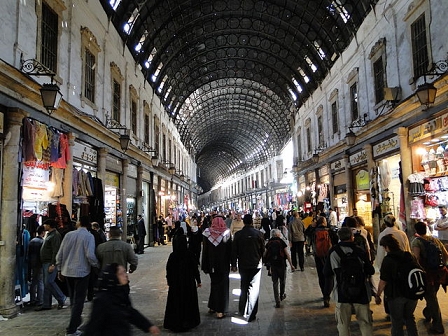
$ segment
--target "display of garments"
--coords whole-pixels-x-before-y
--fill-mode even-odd
[[[34,153],[37,160],[42,160],[43,156],[42,157],[43,150],[48,148],[49,143],[48,141],[47,126],[37,121],[34,121],[35,126],[34,129],[34,135],[35,133],[34,142]]]
[[[414,198],[411,202],[411,209],[410,218],[414,218],[418,219],[425,218],[425,211],[424,207],[423,200],[419,198]]]
[[[34,150],[34,145],[35,133],[34,126],[31,120],[27,118],[24,118],[23,123],[23,141],[22,154],[25,162],[30,161],[36,161],[36,156]]]
[[[53,192],[51,196],[54,197],[61,197],[64,195],[63,186],[64,170],[59,168],[54,168],[53,166],[51,173],[51,182],[55,183],[54,184],[54,187]]]
[[[60,135],[59,133],[59,158],[54,162],[52,162],[52,166],[58,168],[64,168],[64,170],[67,166],[67,162],[70,158],[70,149],[68,136],[65,134],[61,133]]]
[[[382,190],[388,189],[391,182],[391,173],[387,160],[382,160],[379,165],[380,183],[381,184],[380,186]]]
[[[319,188],[319,192],[317,202],[323,202],[325,198],[327,198],[328,193],[328,189],[327,184],[321,184]]]
[[[424,183],[424,177],[423,175],[418,173],[414,173],[414,174],[409,175],[408,180],[410,183],[409,189],[409,193],[412,195],[423,195],[425,194]]]
[[[60,155],[59,150],[60,139],[60,135],[58,131],[52,128],[49,128],[49,134],[51,134],[50,149],[50,161],[51,163],[55,162],[59,159]]]

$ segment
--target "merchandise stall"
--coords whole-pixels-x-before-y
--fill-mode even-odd
[[[330,163],[330,169],[332,174],[333,180],[333,199],[332,206],[334,210],[337,213],[338,223],[342,223],[345,217],[349,215],[348,212],[347,189],[346,185],[345,164],[342,159]]]
[[[398,136],[394,136],[373,146],[373,157],[375,161],[375,165],[376,169],[372,172],[374,184],[375,195],[371,197],[373,208],[380,206],[382,216],[391,213],[397,218],[399,217],[400,209],[400,199],[402,184],[400,178],[400,165],[401,157],[399,153],[400,146]]]
[[[64,196],[64,191],[63,182],[68,160],[70,159],[70,148],[67,134],[64,133],[54,128],[31,118],[26,118],[23,120],[22,171],[22,177],[21,181],[22,193],[22,206],[23,222],[29,232],[33,235],[37,228],[42,222],[42,216],[57,218],[61,227],[70,222],[70,216],[67,211],[66,205],[60,203],[60,199]]]
[[[356,208],[358,216],[364,220],[365,226],[366,229],[373,233],[372,218],[371,192],[370,175],[367,166],[367,156],[365,150],[362,150],[349,157],[351,167],[352,167],[353,186],[354,208]]]
[[[408,192],[411,197],[410,212],[410,218],[417,220],[425,220],[430,224],[434,223],[439,217],[438,205],[444,204],[448,204],[448,114],[447,112],[442,115],[434,118],[426,123],[409,129],[409,137],[408,141],[411,148],[412,162],[412,175],[404,177],[409,185]]]

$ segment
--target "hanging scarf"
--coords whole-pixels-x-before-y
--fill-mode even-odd
[[[215,246],[217,246],[223,239],[228,233],[229,231],[227,227],[223,218],[219,216],[213,218],[212,223],[210,227],[204,230],[203,235],[208,238],[209,241]]]

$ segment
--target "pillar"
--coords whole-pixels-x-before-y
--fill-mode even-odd
[[[67,165],[64,171],[63,195],[60,200],[62,204],[65,204],[68,212],[71,217],[72,213],[72,202],[73,192],[72,188],[73,188],[72,184],[73,176],[73,148],[75,144],[75,140],[76,136],[74,133],[70,132],[68,135],[68,139],[70,148],[69,153],[70,151],[70,156],[67,160]]]
[[[129,160],[127,159],[123,159],[122,162],[122,168],[120,196],[120,201],[122,212],[122,219],[123,223],[122,232],[123,230],[122,237],[122,238],[125,242],[127,238],[127,204],[126,200],[127,196],[127,179],[129,167]]]
[[[101,179],[103,182],[103,188],[104,186],[104,182],[106,179],[106,160],[108,152],[107,148],[102,147],[104,148],[99,148],[97,152],[98,156],[97,159],[97,178]]]
[[[146,231],[149,232],[148,243],[150,246],[154,246],[153,235],[153,226],[156,222],[155,213],[156,213],[155,204],[156,191],[154,189],[154,172],[150,170],[150,175],[149,196],[149,230]]]
[[[10,318],[16,316],[19,310],[15,303],[15,272],[16,256],[17,224],[21,217],[19,206],[21,196],[19,193],[19,173],[20,165],[18,164],[20,156],[21,128],[23,119],[29,115],[26,112],[19,109],[8,109],[5,120],[6,124],[5,140],[3,146],[3,165],[1,191],[2,198],[0,222],[0,265],[0,315]]]
[[[405,214],[405,223],[403,223],[403,229],[408,235],[408,237],[412,237],[415,231],[413,225],[410,224],[414,222],[410,218],[410,206],[412,198],[409,193],[407,186],[405,182],[408,176],[412,174],[412,157],[411,152],[409,148],[408,133],[408,129],[404,127],[398,127],[395,133],[398,135],[400,143],[401,168],[402,180],[402,188],[404,196]],[[404,210],[400,208],[400,214]],[[399,218],[401,222],[404,219]]]
[[[363,147],[366,153],[367,163],[367,169],[369,173],[369,175],[372,170],[377,170],[375,160],[374,162],[373,153],[373,148],[371,144],[367,144]],[[377,243],[378,237],[380,231],[379,222],[380,220],[378,210],[372,207],[372,220],[373,238],[375,243]],[[372,206],[374,204],[371,198],[371,202]],[[377,199],[380,195],[376,195]]]
[[[349,215],[352,215],[353,213],[351,209],[353,209],[355,202],[354,203],[353,184],[352,173],[351,166],[349,158],[349,155],[345,154],[347,155],[344,155],[344,160],[346,164],[345,171],[345,175],[347,195],[348,211],[347,211]]]

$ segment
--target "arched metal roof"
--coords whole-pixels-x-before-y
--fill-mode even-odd
[[[183,143],[194,150],[201,173],[202,188],[207,190],[218,181],[234,172],[241,171],[265,162],[270,157],[277,155],[291,137],[290,117],[321,83],[342,51],[347,47],[364,19],[378,0],[144,0],[100,0],[107,14],[136,60],[141,66],[146,77],[161,98],[166,110],[178,128]]]

